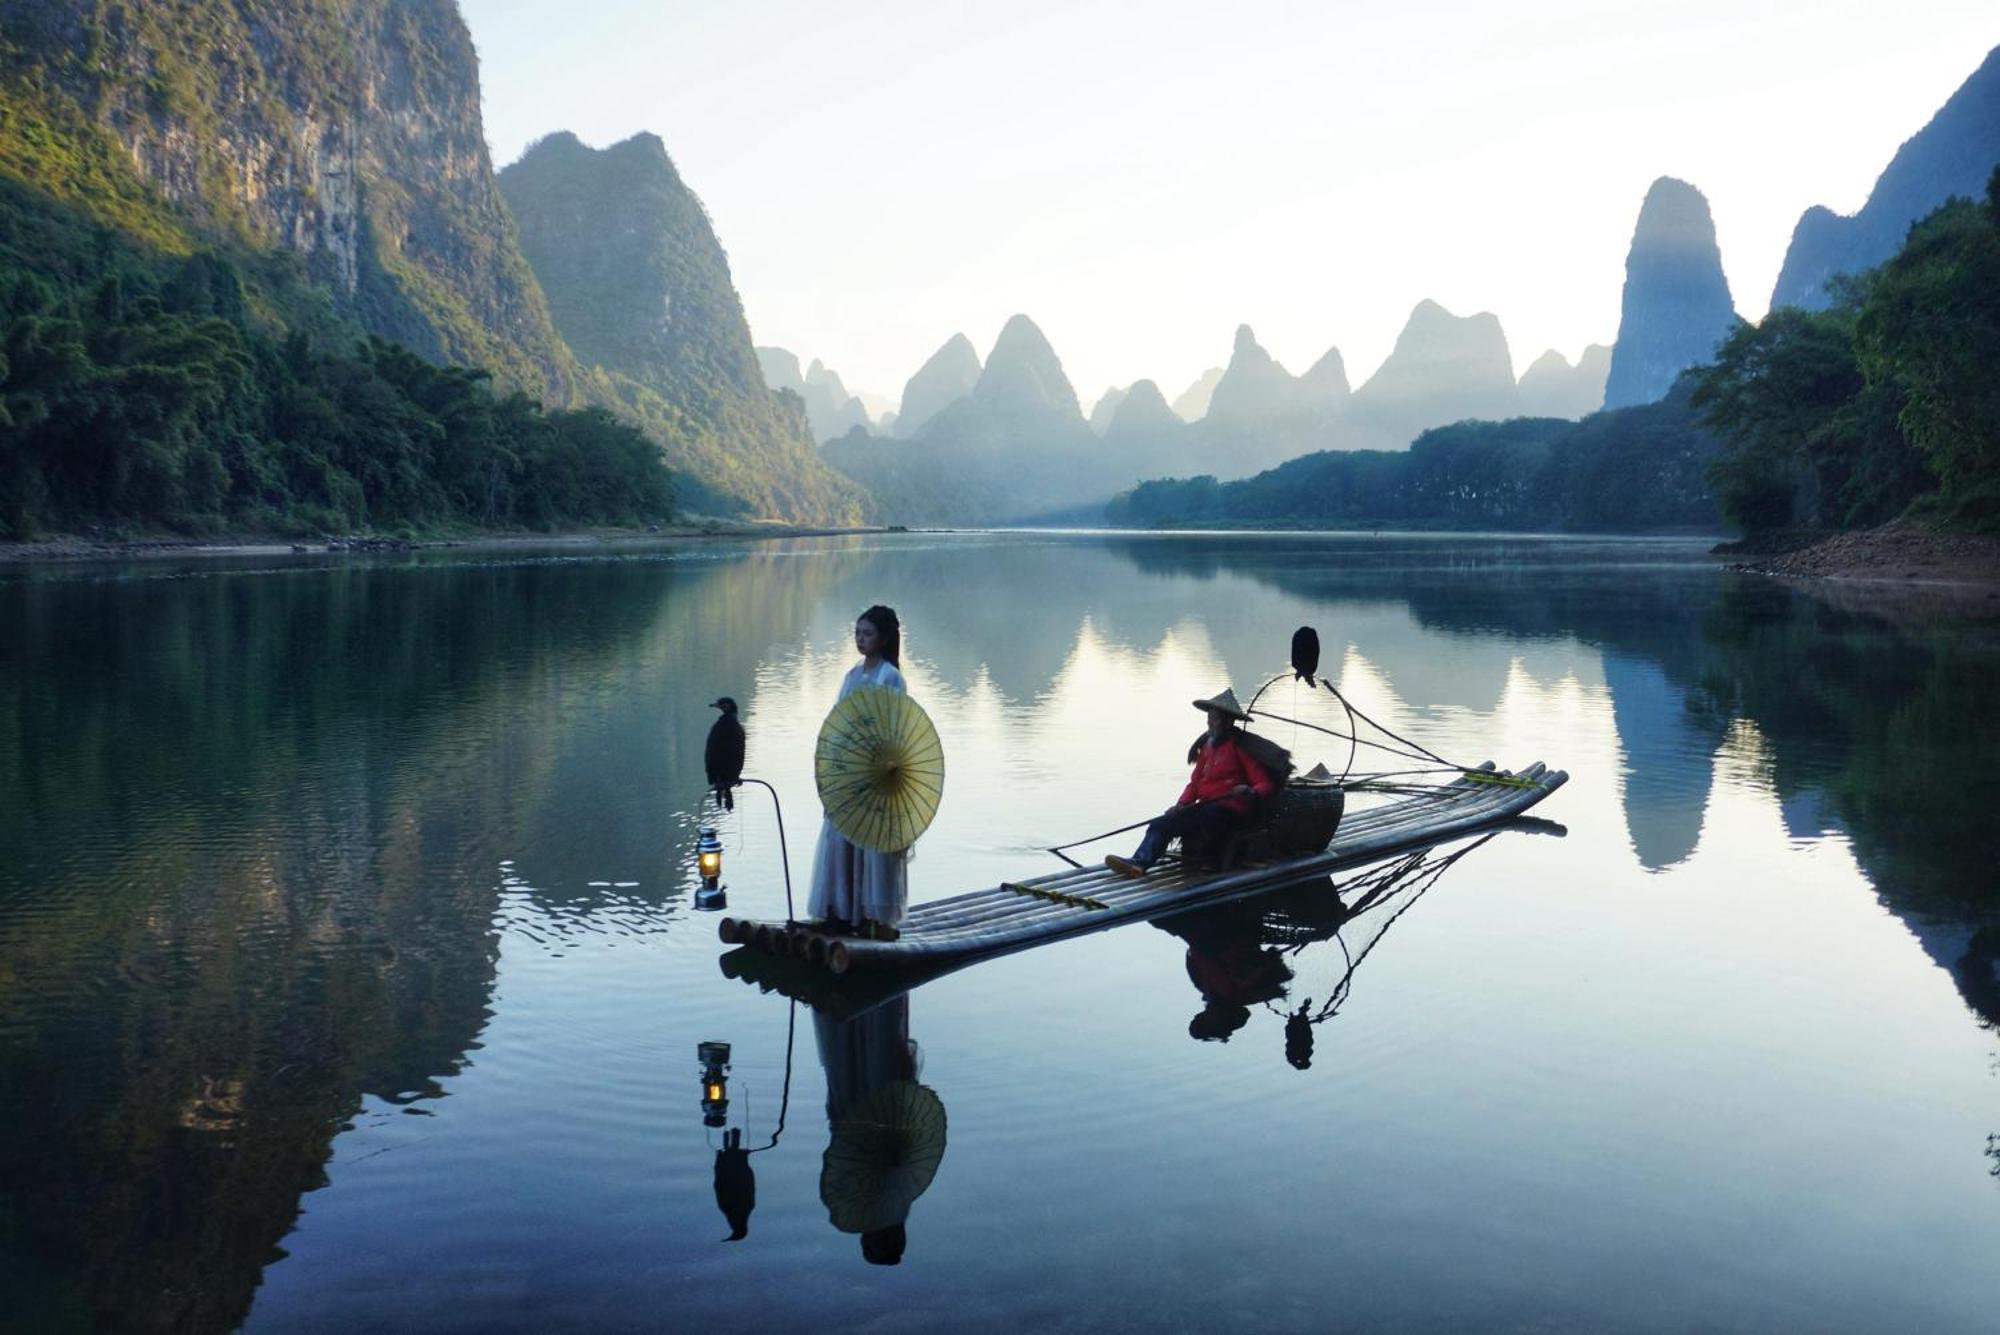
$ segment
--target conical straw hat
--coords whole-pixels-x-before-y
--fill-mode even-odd
[[[1240,721],[1247,722],[1251,721],[1251,716],[1239,703],[1231,688],[1227,688],[1211,699],[1197,699],[1192,702],[1195,708],[1203,710],[1218,710],[1232,716]]]
[[[861,687],[839,702],[822,725],[815,750],[815,780],[827,817],[841,834],[857,845],[880,852],[899,852],[911,846],[934,819],[943,793],[944,759],[938,735],[923,709],[907,695],[880,687]]]

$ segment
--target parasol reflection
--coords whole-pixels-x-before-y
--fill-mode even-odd
[[[870,1264],[898,1265],[906,1247],[906,1222],[915,1201],[931,1185],[946,1148],[946,1114],[938,1094],[917,1080],[922,1065],[919,1050],[909,1037],[909,996],[905,993],[845,1020],[825,1013],[815,1013],[815,1034],[827,1084],[830,1140],[823,1158],[819,1190],[832,1224],[842,1232],[859,1235],[862,1254]]]

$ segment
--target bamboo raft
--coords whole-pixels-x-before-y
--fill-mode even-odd
[[[1536,762],[1518,773],[1498,770],[1490,761],[1435,791],[1348,814],[1325,852],[1225,870],[1194,870],[1173,857],[1161,861],[1144,879],[1126,879],[1101,866],[1085,866],[972,891],[910,908],[896,941],[861,939],[823,931],[807,924],[723,917],[718,929],[721,940],[777,957],[803,960],[839,974],[862,970],[935,969],[1239,897],[1462,835],[1521,815],[1565,783],[1569,775]]]

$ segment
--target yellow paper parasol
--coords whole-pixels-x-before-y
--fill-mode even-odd
[[[930,1186],[946,1148],[946,1116],[941,1100],[929,1087],[901,1079],[875,1090],[833,1128],[830,1143],[824,1155],[820,1191],[834,1227],[848,1233],[865,1233],[903,1223],[913,1202]]]
[[[934,818],[942,796],[945,766],[941,743],[925,711],[906,695],[880,687],[861,687],[839,702],[822,725],[815,750],[815,780],[827,816],[839,832],[857,845],[880,852],[900,852],[913,844]]]

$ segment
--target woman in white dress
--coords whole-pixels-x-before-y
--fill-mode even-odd
[[[834,926],[843,926],[862,935],[894,940],[907,904],[906,852],[883,853],[857,846],[841,835],[830,820],[824,819],[815,854],[808,908],[809,918]],[[864,611],[854,625],[854,642],[863,659],[846,673],[838,698],[866,685],[905,693],[905,685],[900,670],[900,623],[894,610],[877,604]]]

